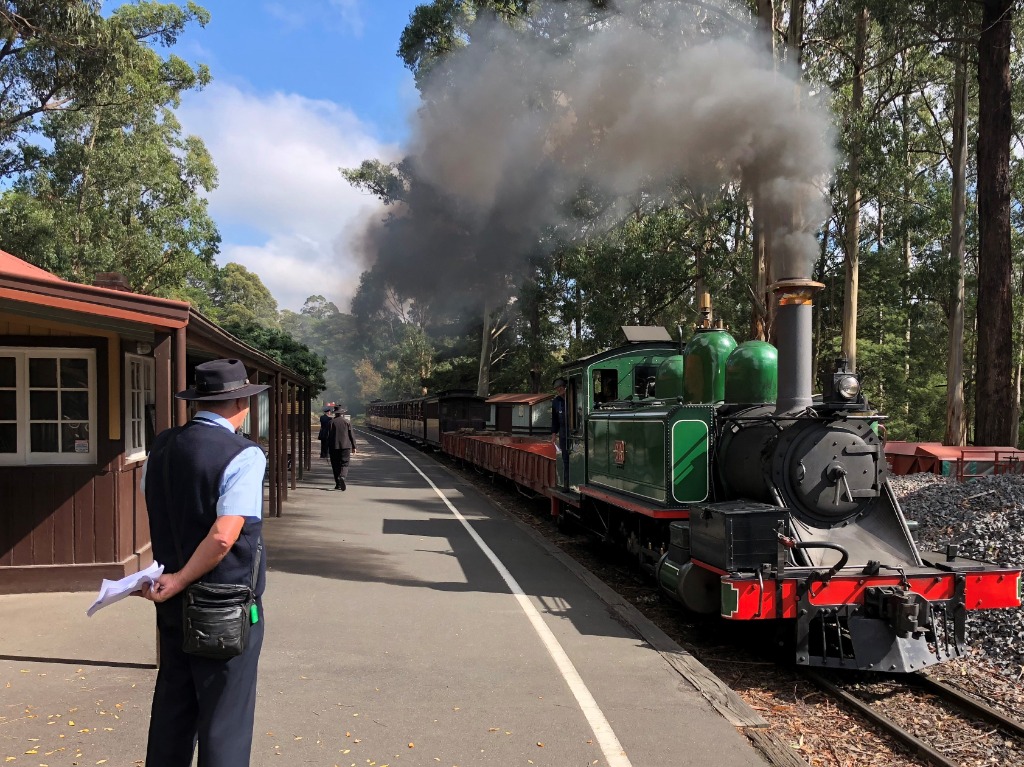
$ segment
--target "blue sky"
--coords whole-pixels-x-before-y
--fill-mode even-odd
[[[368,216],[382,215],[381,206],[371,197],[349,187],[337,170],[371,157],[398,159],[408,128],[408,116],[419,103],[412,77],[396,54],[399,36],[418,0],[198,0],[213,16],[205,28],[194,27],[180,41],[174,52],[191,62],[210,66],[214,82],[203,91],[186,95],[179,113],[185,131],[203,138],[219,170],[219,186],[209,194],[211,212],[223,236],[220,263],[237,262],[256,272],[278,300],[280,308],[298,310],[307,296],[321,293],[345,310],[364,267],[352,255],[351,240]]]

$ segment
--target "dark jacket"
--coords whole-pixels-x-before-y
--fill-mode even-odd
[[[338,415],[331,422],[328,437],[328,446],[330,450],[356,449],[356,444],[351,423],[345,419],[344,415]]]

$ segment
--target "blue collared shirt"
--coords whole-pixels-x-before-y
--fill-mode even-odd
[[[266,456],[260,447],[253,445],[240,453],[226,466],[220,482],[217,509],[217,516],[234,515],[262,519],[263,483],[266,465]],[[193,418],[199,421],[200,425],[207,428],[222,427],[234,433],[234,428],[226,418],[208,411],[198,411]],[[142,491],[145,492],[145,482],[148,459],[143,468],[141,482]]]

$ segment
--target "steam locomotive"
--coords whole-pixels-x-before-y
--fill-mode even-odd
[[[812,394],[812,304],[819,282],[791,279],[774,284],[778,348],[757,340],[738,344],[724,328],[712,326],[709,307],[691,340],[681,350],[668,336],[632,335],[628,344],[564,366],[569,449],[560,456],[547,455],[550,478],[542,483],[556,520],[574,522],[620,543],[655,575],[659,588],[690,610],[734,621],[774,621],[780,640],[798,666],[910,673],[966,653],[966,610],[1020,607],[1021,569],[962,558],[953,543],[943,552],[919,551],[888,480],[880,428],[885,418],[869,408],[858,376],[838,359],[828,391]],[[394,414],[408,403],[375,403],[367,409],[370,427],[396,433]],[[472,395],[463,392],[449,404],[475,414]],[[458,454],[460,434],[445,435],[444,446]]]

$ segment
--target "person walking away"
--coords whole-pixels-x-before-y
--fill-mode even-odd
[[[560,460],[555,466],[562,469],[559,483],[563,488],[567,488],[569,484],[569,470],[568,429],[566,414],[566,404],[565,397],[567,380],[561,376],[554,380],[553,385],[557,394],[552,402],[551,441],[556,447]]]
[[[328,442],[329,430],[332,419],[329,413],[331,408],[324,408],[323,413],[320,417],[320,430],[318,435],[321,445],[320,459],[325,459],[329,458]]]
[[[328,441],[330,458],[335,481],[335,490],[346,491],[346,481],[351,455],[357,452],[355,439],[350,421],[345,418],[345,412],[343,408],[338,408],[330,425]]]
[[[145,765],[149,767],[190,767],[198,743],[198,767],[249,767],[251,754],[258,664],[265,628],[262,600],[266,570],[262,536],[263,481],[267,459],[259,446],[236,433],[249,413],[249,398],[270,387],[250,384],[243,362],[222,358],[195,366],[195,385],[174,396],[197,404],[198,410],[189,424],[160,432],[143,469],[142,483],[148,510],[154,560],[165,565],[164,573],[140,594],[156,603],[160,666],[154,691]],[[254,587],[255,604],[250,611],[247,643],[241,653],[225,660],[187,654],[183,649],[185,588],[198,581],[208,584],[234,584]]]

